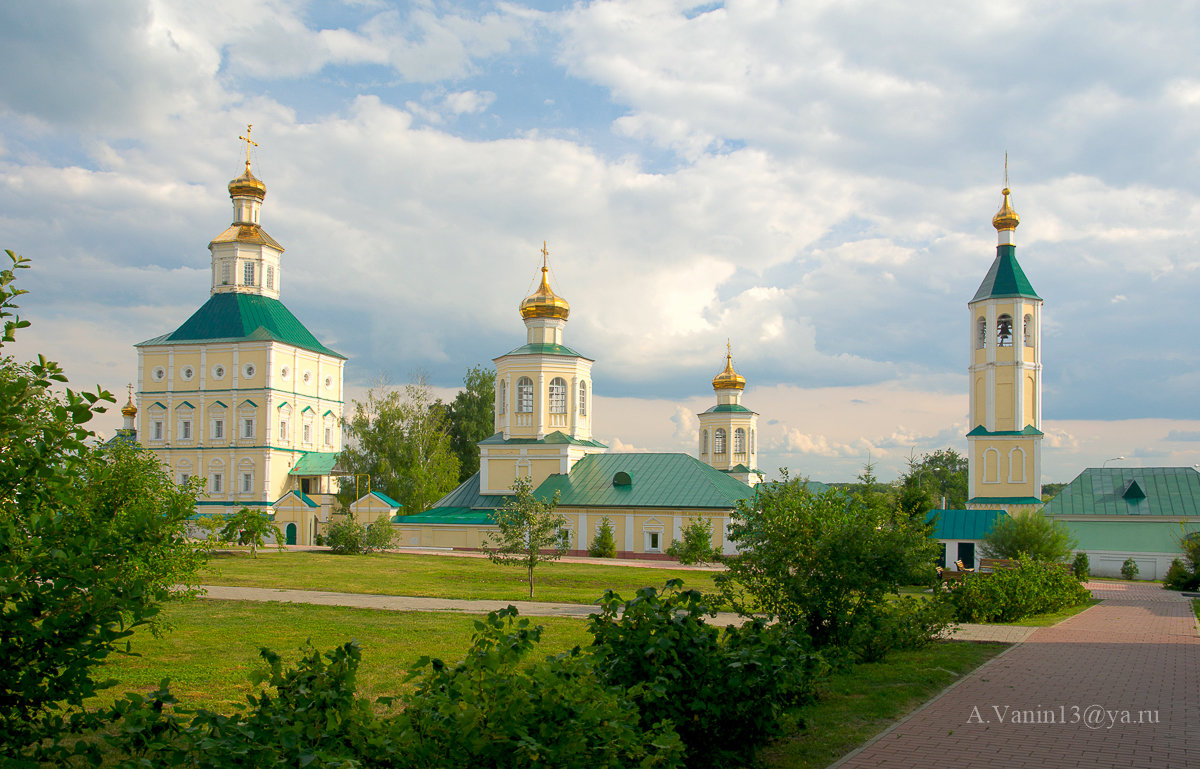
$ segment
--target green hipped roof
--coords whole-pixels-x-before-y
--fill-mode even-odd
[[[1037,505],[1042,504],[1042,500],[1036,497],[994,497],[978,496],[967,499],[968,503],[977,504],[1019,505]]]
[[[522,445],[545,444],[559,445],[564,444],[578,445],[599,448],[608,448],[603,444],[594,440],[585,440],[573,438],[560,431],[554,431],[541,439],[523,438],[515,438],[505,439],[502,432],[498,432],[476,444],[501,445]]]
[[[559,505],[565,507],[630,507],[731,509],[741,500],[753,496],[753,488],[685,454],[673,453],[613,453],[588,455],[577,462],[568,475],[556,474],[546,479],[535,491],[537,497],[547,500],[560,493]],[[632,482],[628,485],[616,486],[612,481],[618,472],[628,473]]]
[[[997,245],[997,255],[982,283],[971,301],[977,301],[990,298],[1021,297],[1040,299],[1016,259],[1014,245]]]
[[[1045,434],[1031,425],[1026,426],[1021,431],[988,431],[981,425],[968,432],[966,437],[991,436],[1041,436]]]
[[[701,413],[725,413],[729,412],[740,413],[757,413],[739,404],[718,404]]]
[[[926,518],[926,523],[935,522],[931,536],[936,539],[955,540],[982,540],[990,531],[1000,517],[1006,515],[1005,511],[996,509],[984,510],[966,510],[944,509],[928,511]]]
[[[175,331],[140,343],[136,346],[162,345],[178,343],[230,341],[275,341],[338,358],[346,358],[321,344],[308,330],[279,300],[255,294],[235,293],[219,293],[211,296],[209,300]]]
[[[500,357],[504,357],[512,355],[550,355],[576,357],[593,360],[572,349],[561,344],[551,343],[529,343],[515,349]],[[501,358],[497,358],[493,360],[498,360]]]
[[[1043,513],[1047,515],[1123,515],[1200,517],[1200,472],[1190,467],[1149,467],[1145,468],[1087,468],[1045,506]]]
[[[302,456],[291,470],[288,475],[303,476],[324,476],[332,473],[338,454],[334,452],[311,452]]]
[[[502,507],[508,495],[480,495],[480,473],[476,472],[456,488],[434,503],[429,510],[414,515],[429,513],[438,510],[454,509],[461,510],[488,510]],[[411,519],[413,515],[405,516],[405,520]]]
[[[391,523],[412,524],[482,525],[495,525],[490,510],[477,510],[466,508],[432,508],[426,511],[409,515],[396,515],[391,518]]]

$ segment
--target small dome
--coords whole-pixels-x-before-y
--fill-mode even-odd
[[[137,412],[137,408],[133,404],[131,400],[121,409],[121,414],[127,417],[131,417],[136,416]]]
[[[553,292],[548,281],[548,266],[544,260],[541,283],[535,292],[523,300],[520,305],[520,313],[523,319],[538,318],[552,318],[564,320],[568,318],[570,309],[567,301]]]
[[[230,182],[228,188],[231,197],[247,196],[261,199],[265,198],[265,184],[251,173],[249,160],[247,161],[244,173]]]
[[[1020,224],[1020,219],[1018,215],[1012,207],[1009,200],[1010,189],[1006,187],[1002,190],[1003,198],[1003,203],[1001,208],[993,218],[993,225],[997,231],[1014,230]]]
[[[744,390],[746,383],[745,378],[733,370],[731,359],[731,352],[727,351],[727,356],[726,365],[723,371],[713,378],[712,382],[714,390]]]

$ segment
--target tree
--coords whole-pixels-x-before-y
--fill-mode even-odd
[[[763,612],[807,633],[816,648],[851,645],[856,635],[890,614],[889,597],[902,585],[932,574],[931,564],[938,545],[927,537],[921,527],[884,509],[867,507],[862,501],[832,488],[818,495],[808,490],[806,482],[789,479],[785,470],[782,481],[759,485],[754,498],[740,502],[732,517],[728,536],[740,552],[724,559],[728,570],[716,578],[723,595],[744,613]]]
[[[28,365],[0,356],[0,646],[4,658],[0,678],[0,764],[42,761],[60,765],[67,762],[62,737],[94,728],[100,717],[85,710],[82,704],[110,683],[96,678],[102,661],[126,642],[134,628],[154,621],[163,600],[192,592],[204,554],[186,536],[186,522],[193,512],[200,479],[176,486],[151,454],[119,444],[99,446],[85,424],[115,398],[108,392],[53,391],[68,381],[60,366],[41,357]],[[1,348],[30,323],[15,317],[16,271],[28,267],[28,261],[7,251],[13,267],[0,272],[0,317],[4,322]],[[82,741],[79,750],[96,750],[90,742]]]
[[[1002,516],[993,526],[984,539],[980,550],[984,557],[1014,559],[1023,554],[1035,560],[1057,562],[1066,561],[1077,544],[1063,523],[1051,519],[1039,513],[1015,516]]]
[[[605,515],[601,520],[596,536],[589,545],[588,550],[589,556],[599,558],[615,558],[617,553],[615,538],[615,533],[611,519]]]
[[[555,512],[558,494],[549,503],[534,496],[531,481],[521,478],[514,481],[512,497],[494,513],[498,530],[485,536],[488,546],[496,549],[487,551],[489,559],[498,564],[524,566],[527,572],[530,599],[534,594],[534,569],[538,564],[559,559],[569,548],[569,538],[564,528],[567,519]]]
[[[929,510],[940,506],[944,498],[948,509],[964,509],[968,494],[968,459],[950,447],[923,454],[918,462],[910,456],[908,471],[900,478],[901,494],[901,508],[912,515],[919,513],[922,517]],[[925,510],[918,509],[926,504],[918,500],[928,499]]]
[[[678,560],[685,565],[719,561],[721,557],[720,551],[712,546],[712,535],[713,531],[711,521],[703,518],[697,518],[682,527],[682,539],[674,540],[666,550],[666,554]]]
[[[392,528],[388,517],[384,514],[367,526],[356,521],[349,515],[330,525],[327,536],[327,540],[332,552],[338,554],[367,554],[390,547],[394,542],[397,533]]]
[[[283,548],[279,531],[272,523],[268,514],[262,511],[256,511],[244,506],[240,511],[225,519],[220,535],[221,541],[250,546],[251,556],[256,558],[257,549],[265,547],[268,533],[272,536],[279,549]]]
[[[452,451],[444,407],[433,400],[429,385],[421,374],[400,393],[385,387],[369,390],[366,402],[354,401],[354,417],[343,421],[350,439],[337,460],[349,475],[364,474],[370,477],[371,489],[382,491],[400,502],[407,513],[421,512],[456,485],[458,476],[458,460]],[[338,497],[344,508],[354,501],[355,485],[350,481],[341,487]]]
[[[480,469],[478,442],[493,434],[495,425],[494,413],[495,401],[495,370],[477,366],[468,369],[463,379],[464,389],[459,391],[452,402],[445,407],[452,449],[459,460],[459,482],[464,481]]]

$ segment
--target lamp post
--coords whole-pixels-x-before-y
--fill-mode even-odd
[[[1124,456],[1118,456],[1108,459],[1106,459],[1102,465],[1102,469],[1106,466],[1109,461],[1121,461],[1127,458]]]

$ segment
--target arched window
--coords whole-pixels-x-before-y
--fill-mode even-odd
[[[1011,347],[1013,343],[1013,319],[1011,315],[1007,314],[1001,314],[997,319],[996,331],[997,347]]]
[[[292,412],[291,407],[286,404],[280,407],[278,412],[279,418],[279,426],[278,439],[285,442],[290,440],[290,420]]]
[[[713,453],[718,455],[726,453],[726,431],[722,428],[718,428],[714,431],[713,448]]]
[[[559,376],[551,380],[549,387],[549,412],[552,414],[567,414],[567,385],[565,380]]]
[[[506,413],[507,395],[507,381],[502,379],[499,383],[499,387],[498,391],[499,395],[498,412],[501,416]]]
[[[517,413],[533,413],[533,384],[531,379],[527,377],[522,377],[517,381],[516,392],[517,400],[515,409]]]
[[[982,483],[999,483],[998,463],[999,455],[997,448],[986,448],[983,454]]]
[[[746,433],[743,428],[738,428],[734,431],[733,446],[733,453],[738,454],[745,454],[745,445]]]
[[[708,452],[708,430],[701,430],[701,454],[705,456]]]
[[[587,416],[587,385],[586,381],[580,381],[579,386],[579,416]]]
[[[985,317],[980,316],[977,321],[977,330],[976,349],[982,349],[986,347],[987,334],[986,321]]]
[[[755,432],[752,428],[750,431],[749,453],[754,454],[756,450],[755,447]]]
[[[1017,447],[1010,450],[1008,457],[1009,463],[1009,477],[1008,479],[1010,483],[1025,483],[1025,453],[1021,448]]]
[[[1033,322],[1032,314],[1025,314],[1023,321],[1023,331],[1024,347],[1034,347]]]

